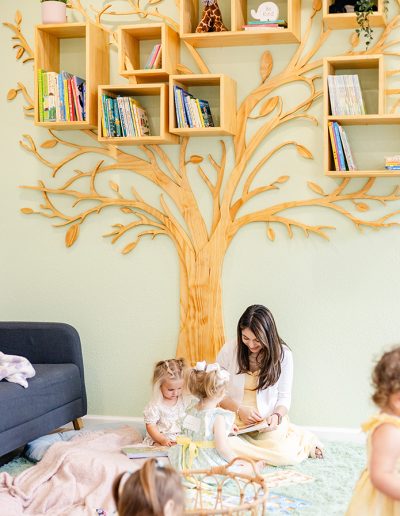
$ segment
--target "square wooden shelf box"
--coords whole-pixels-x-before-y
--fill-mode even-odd
[[[138,83],[160,82],[167,81],[170,74],[177,74],[176,68],[179,57],[179,36],[177,32],[167,25],[163,23],[155,23],[153,24],[138,24],[126,26],[122,26],[118,28],[119,48],[119,74],[127,78],[134,77]],[[161,64],[160,68],[154,69],[145,69],[144,66],[155,44],[161,44]]]
[[[48,24],[36,26],[35,37],[35,62],[34,69],[35,99],[35,125],[58,130],[69,129],[76,130],[97,127],[97,94],[98,84],[109,83],[109,37],[108,32],[92,22],[84,23]],[[62,68],[62,47],[63,40],[78,39],[84,39],[86,57],[85,72],[86,88],[86,121],[68,121],[40,122],[39,106],[38,70],[42,69],[47,72],[60,72]],[[66,71],[74,73],[74,69],[66,69]]]
[[[202,0],[180,0],[180,38],[196,47],[213,47],[236,46],[259,45],[289,43],[298,43],[301,37],[300,19],[301,21],[300,0],[276,0],[275,2],[279,8],[279,19],[287,20],[287,28],[278,28],[243,30],[243,26],[252,19],[251,12],[254,8],[255,12],[260,4],[259,0],[219,0],[223,21],[229,31],[219,32],[196,33],[196,28],[200,20],[203,5]]]
[[[99,113],[98,130],[98,141],[112,143],[118,145],[170,144],[175,144],[179,143],[179,137],[168,132],[168,85],[163,83],[158,84],[148,84],[104,85],[98,87],[98,109]],[[150,125],[151,132],[151,136],[147,136],[135,137],[131,136],[119,137],[108,137],[103,135],[101,119],[102,113],[102,93],[111,97],[125,96],[132,97],[138,100],[142,107],[146,109]]]
[[[329,6],[333,4],[335,0],[323,0],[323,19],[325,26],[331,29],[354,29],[359,27],[357,22],[355,13],[329,13]],[[371,27],[384,27],[386,24],[386,20],[384,8],[384,0],[377,0],[376,3],[378,10],[369,15],[369,22]]]
[[[395,146],[390,147],[390,140],[394,140],[389,133],[381,141],[380,136],[385,130],[384,126],[391,125],[398,125],[400,121],[400,116],[396,114],[386,114],[385,109],[385,81],[383,55],[365,55],[343,56],[325,58],[323,68],[324,107],[324,166],[326,175],[334,177],[361,177],[394,176],[399,175],[399,171],[380,169],[372,163],[376,159],[372,155],[370,161],[363,159],[363,155],[367,155],[371,147],[378,150],[382,155],[382,162],[385,155],[399,153]],[[358,75],[364,103],[366,114],[354,115],[332,115],[331,110],[328,83],[328,75]],[[359,154],[359,160],[362,164],[362,169],[353,171],[336,171],[333,157],[329,132],[329,123],[335,121],[344,127],[348,135],[354,155]],[[376,137],[372,136],[373,129],[366,126],[376,126]],[[366,136],[360,139],[360,135]]]
[[[170,132],[183,136],[201,136],[234,135],[236,132],[236,84],[234,80],[222,74],[197,74],[195,75],[180,75],[170,76],[169,109],[169,128]],[[189,128],[179,128],[176,115],[174,93],[174,86],[178,86],[192,94],[196,98],[208,101],[213,119],[215,127]]]

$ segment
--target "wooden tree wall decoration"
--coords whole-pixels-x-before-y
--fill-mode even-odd
[[[95,143],[91,146],[81,146],[49,130],[51,136],[38,147],[31,136],[25,134],[21,146],[51,170],[48,182],[40,180],[37,186],[26,187],[40,192],[43,201],[39,209],[21,208],[24,214],[37,214],[57,221],[56,226],[66,229],[65,242],[70,247],[78,240],[80,226],[89,218],[110,207],[119,208],[130,221],[116,223],[107,235],[113,244],[126,234],[133,234],[132,240],[122,250],[123,255],[132,252],[142,238],[166,235],[171,238],[176,248],[180,267],[180,332],[176,355],[186,357],[191,363],[202,359],[213,360],[224,341],[224,332],[222,318],[221,273],[226,252],[232,240],[241,228],[252,222],[265,222],[267,238],[275,240],[275,226],[282,225],[291,239],[298,229],[307,237],[312,234],[327,239],[330,226],[308,224],[290,216],[291,209],[301,207],[322,207],[342,215],[360,229],[367,227],[377,229],[397,225],[392,219],[400,210],[386,212],[378,218],[366,219],[371,202],[377,201],[385,207],[387,202],[399,200],[399,186],[382,196],[372,193],[375,178],[366,179],[362,187],[352,188],[350,177],[332,183],[332,190],[328,192],[314,182],[307,182],[311,197],[273,205],[269,192],[285,187],[290,178],[275,173],[273,169],[267,169],[272,179],[265,185],[254,187],[255,178],[275,154],[290,147],[296,148],[300,159],[313,159],[311,152],[298,141],[284,141],[260,159],[254,167],[249,164],[256,151],[277,128],[298,118],[317,124],[317,119],[307,112],[321,94],[316,85],[322,61],[315,56],[329,37],[329,30],[321,30],[318,38],[312,37],[314,24],[321,23],[318,13],[321,9],[321,0],[313,0],[310,18],[301,41],[285,69],[274,75],[272,57],[268,49],[263,53],[260,66],[261,80],[259,86],[249,93],[238,108],[238,131],[233,140],[234,162],[228,171],[226,143],[220,141],[220,157],[192,155],[188,152],[189,138],[182,138],[178,163],[174,163],[159,145],[142,146],[130,153],[113,144],[98,144],[96,131],[84,131]],[[108,191],[99,191],[97,178],[115,171],[125,171],[147,179],[160,189],[159,205],[150,204],[137,190],[133,180],[130,196],[123,195],[119,184],[110,179]],[[151,12],[140,6],[140,0],[127,0],[126,11],[113,11],[113,4],[109,3],[100,11],[90,10],[95,22],[104,26],[102,20],[104,14],[121,17],[135,14],[142,18],[152,16],[177,27],[175,22],[162,14],[149,3]],[[211,227],[207,226],[188,178],[188,167],[197,167],[198,173],[211,193],[213,211]],[[77,163],[81,156],[99,154],[102,159],[96,159],[91,170],[85,171],[76,170],[62,186],[52,186],[51,179],[70,162]],[[287,109],[283,98],[275,92],[279,87],[296,82],[307,84],[309,96],[293,108]],[[33,53],[21,31],[22,16],[18,10],[14,23],[4,24],[13,31],[17,59],[27,62],[33,59]],[[389,40],[390,33],[400,26],[400,15],[396,15],[366,53],[399,54],[390,48],[400,40]],[[34,103],[23,84],[9,91],[7,100],[14,100],[20,92],[26,103],[23,110],[30,116]],[[92,201],[92,207],[70,214],[58,206],[59,196],[67,196],[75,208],[85,201]],[[240,209],[252,199],[263,195],[264,208],[242,215]],[[45,158],[46,149],[56,146],[66,148],[66,155],[56,163]],[[203,74],[208,72],[207,66],[193,47],[187,46]],[[70,6],[86,19],[90,16],[79,0],[70,0]],[[258,131],[249,137],[248,130],[253,118],[263,121]],[[352,48],[347,54],[356,54],[357,37],[351,39]],[[179,65],[180,73],[192,73],[185,65]],[[180,214],[181,221],[172,213],[170,202]],[[114,34],[110,31],[112,41],[118,45]],[[347,210],[348,200],[354,208]],[[112,164],[104,162],[106,156]]]

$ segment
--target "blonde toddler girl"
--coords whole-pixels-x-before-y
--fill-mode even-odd
[[[172,359],[168,360],[160,361],[155,365],[152,382],[153,386],[153,394],[152,399],[146,407],[144,411],[144,419],[147,434],[143,444],[152,445],[173,446],[176,442],[176,437],[181,431],[180,423],[185,414],[185,410],[187,402],[183,394],[186,367],[183,359]]]
[[[357,484],[346,516],[400,516],[400,346],[390,351],[384,354],[375,367],[372,378],[375,391],[372,398],[381,411],[362,426],[363,430],[369,433],[368,440],[368,463]]]

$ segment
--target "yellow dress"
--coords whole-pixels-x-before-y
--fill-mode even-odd
[[[372,484],[370,478],[368,466],[362,473],[356,485],[346,516],[400,516],[400,501],[397,501],[378,491]],[[375,416],[365,423],[362,428],[365,432],[369,432],[367,448],[369,461],[371,454],[371,440],[373,432],[377,427],[385,423],[392,424],[400,428],[400,417],[390,415],[382,413]],[[400,473],[399,468],[398,464],[398,472]]]
[[[250,458],[256,460],[265,460],[268,464],[277,466],[298,464],[310,456],[315,456],[315,447],[322,449],[322,445],[315,435],[290,423],[289,418],[285,415],[276,430],[269,432],[254,432],[229,438],[229,443],[232,448],[239,456]],[[252,373],[248,372],[245,379],[244,394],[242,406],[257,408],[256,399],[256,391],[258,379],[258,373]],[[235,422],[239,427],[244,425],[239,419]]]

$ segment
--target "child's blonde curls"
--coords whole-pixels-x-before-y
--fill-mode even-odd
[[[393,349],[383,354],[383,355],[375,366],[372,376],[372,382],[375,389],[372,399],[376,405],[383,409],[389,406],[389,399],[391,395],[397,392],[400,392],[400,347],[396,347]]]
[[[221,371],[219,367],[213,370],[207,371],[207,367],[204,362],[204,370],[200,370],[196,368],[191,369],[188,379],[188,386],[190,393],[201,399],[211,399],[222,396],[226,390],[229,379],[229,374],[225,371]]]

